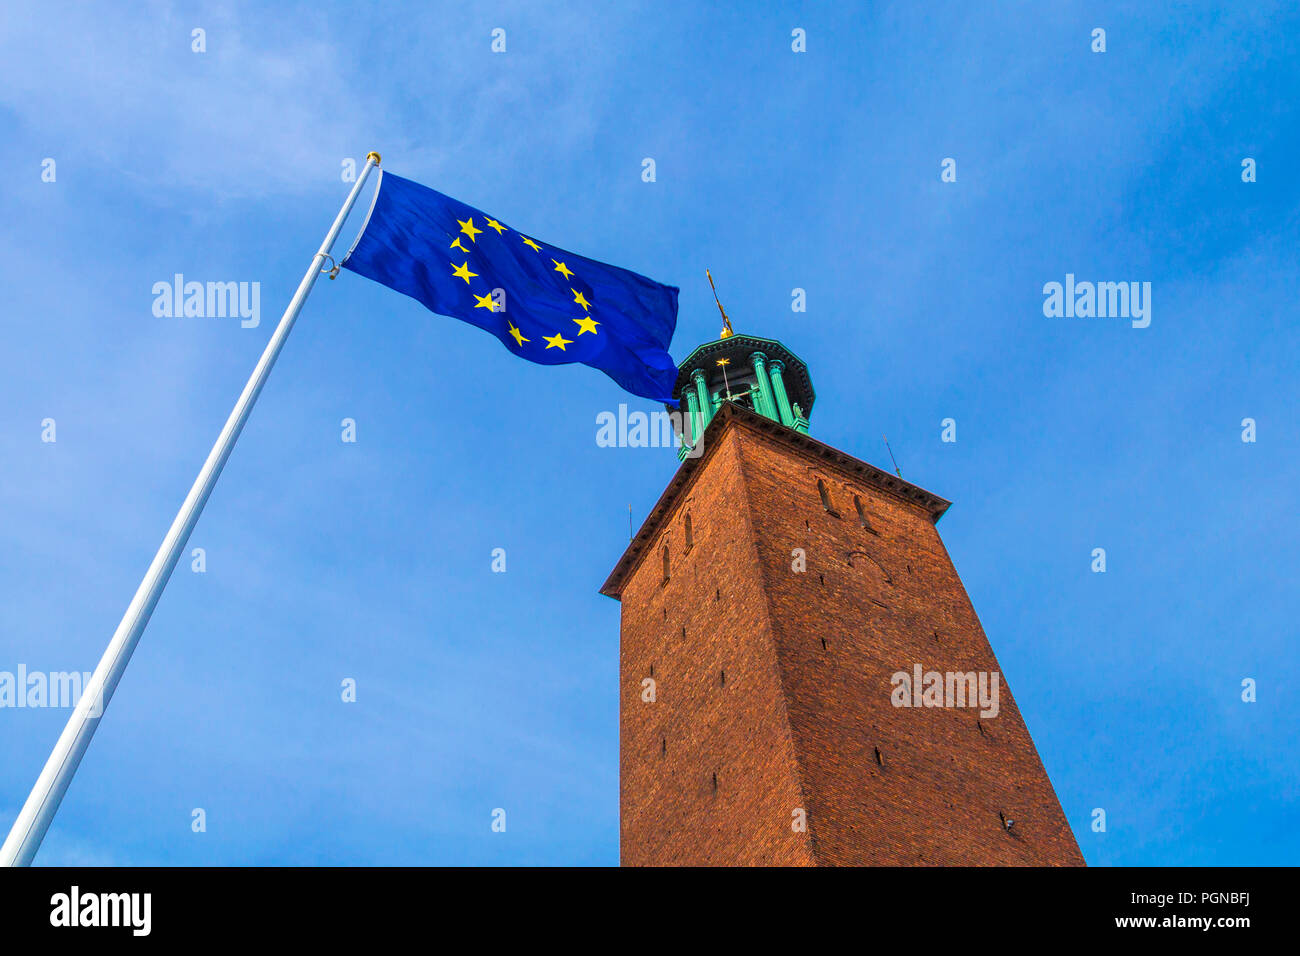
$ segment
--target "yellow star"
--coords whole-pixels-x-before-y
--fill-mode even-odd
[[[456,220],[462,227],[460,231],[468,235],[470,239],[476,243],[476,235],[484,230],[477,229],[473,224],[472,216],[468,221],[464,221]]]
[[[467,253],[468,251],[461,243],[460,237],[458,235],[449,248],[458,248],[463,252]]]
[[[567,279],[573,275],[573,274],[568,268],[566,264],[553,259],[552,262],[555,263],[555,271],[559,271]]]
[[[730,360],[726,358],[721,358],[715,363],[719,366],[724,366],[730,364]]]
[[[589,332],[593,334],[597,334],[596,326],[601,324],[589,317],[585,317],[572,320],[577,323],[580,329],[579,335]]]
[[[525,244],[531,247],[536,251],[541,251],[541,247],[536,243],[532,240],[526,237],[522,237]]]
[[[505,227],[503,226],[497,221],[489,217],[486,218],[486,223],[489,227],[494,229],[499,235],[505,231]]]
[[[474,308],[485,307],[491,311],[495,311],[495,304],[492,298],[491,294],[481,296],[473,294],[476,301]]]
[[[476,277],[479,275],[470,271],[469,272],[467,260],[462,266],[455,269],[453,273],[454,277],[461,277],[466,281],[467,285],[470,283],[470,277]],[[454,263],[448,263],[450,264],[454,266]]]
[[[531,340],[523,336],[520,330],[511,323],[508,320],[509,332],[515,339],[520,348],[524,342],[532,341]]]
[[[546,349],[557,347],[564,351],[567,344],[572,344],[572,340],[567,340],[563,338],[561,334],[558,333],[554,336],[549,337],[543,336],[547,343]]]
[[[587,301],[582,293],[572,289],[569,291],[574,292],[575,297],[574,302],[584,308],[584,311],[589,311],[590,303]]]

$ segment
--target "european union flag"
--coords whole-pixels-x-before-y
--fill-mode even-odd
[[[496,335],[510,352],[539,364],[583,363],[605,372],[626,391],[673,405],[672,389],[679,372],[667,350],[676,326],[678,290],[618,267],[591,260],[543,243],[478,210],[429,188],[390,173],[383,173],[363,233],[342,266],[418,300],[434,312],[464,320]]]

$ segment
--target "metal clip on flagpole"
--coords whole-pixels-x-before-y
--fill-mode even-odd
[[[371,151],[363,169],[306,272],[167,533],[81,697],[0,850],[0,866],[28,866],[35,855],[166,584],[313,285],[372,168],[379,166],[380,154]]]

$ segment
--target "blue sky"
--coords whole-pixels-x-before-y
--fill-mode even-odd
[[[881,466],[887,433],[905,477],[955,502],[939,526],[1090,865],[1294,864],[1300,856],[1296,730],[1297,269],[1300,17],[1288,4],[761,4],[391,4],[141,5],[111,15],[44,2],[0,7],[0,285],[6,296],[0,390],[0,670],[91,671],[343,195],[341,162],[379,149],[386,167],[483,208],[549,242],[682,287],[675,357],[718,333],[706,265],[738,330],[780,339],[808,363],[818,392],[812,435]],[[596,447],[596,414],[622,403],[652,411],[595,370],[515,362],[494,338],[349,273],[317,286],[190,543],[207,551],[206,574],[179,565],[36,862],[48,864],[616,864],[618,851],[617,664],[619,605],[596,592],[627,542],[629,503],[639,524],[678,465],[671,451]],[[0,710],[0,827],[8,828],[68,715],[52,708]],[[151,285],[180,271],[189,279],[261,282],[262,322],[153,316]],[[1152,323],[1044,317],[1042,286],[1065,278],[1152,282]],[[1242,158],[1257,159],[1258,182],[1241,182]],[[357,443],[340,442],[341,419],[357,421]],[[957,182],[939,181],[943,158],[957,159]],[[490,572],[495,547],[507,549],[507,573]],[[1095,547],[1107,549],[1107,573],[1090,572]],[[1245,677],[1258,681],[1258,702],[1240,701]],[[791,52],[793,28],[807,30],[807,53]],[[206,29],[207,53],[191,52],[192,29]],[[940,421],[952,417],[959,440],[940,442]],[[351,677],[359,699],[341,703],[339,681]],[[1095,807],[1107,810],[1107,833],[1088,827]],[[806,289],[807,312],[791,311],[791,289]],[[1093,28],[1106,29],[1107,52],[1090,51]],[[489,829],[496,807],[507,809],[507,833]],[[207,832],[191,832],[192,809],[206,810]],[[1241,442],[1245,417],[1257,420],[1258,441]],[[56,419],[57,442],[40,441],[44,418]],[[506,53],[489,49],[495,27],[506,30]]]

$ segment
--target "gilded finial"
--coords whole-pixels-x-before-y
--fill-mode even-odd
[[[372,157],[375,166],[380,166],[381,158],[379,153],[375,151],[372,151],[367,154],[367,158],[368,162]]]
[[[731,392],[726,371],[726,366],[730,364],[730,359],[724,357],[716,360],[716,365],[720,367],[723,373],[726,398],[731,399]],[[722,338],[728,337],[731,333],[725,328],[721,337]]]
[[[715,302],[718,306],[724,325],[719,337],[720,339],[724,339],[733,335],[734,331],[717,295],[716,290],[710,271],[706,268],[706,275],[708,279],[715,298]]]

